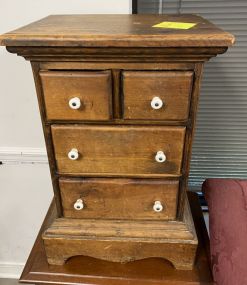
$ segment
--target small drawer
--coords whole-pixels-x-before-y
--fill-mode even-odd
[[[97,71],[93,72],[75,71],[41,71],[40,74],[43,92],[46,112],[46,116],[48,120],[108,120],[111,118],[112,108],[112,99],[111,76],[110,71]]]
[[[100,126],[96,125],[92,126],[88,125],[52,125],[52,135],[58,172],[61,174],[100,176],[108,175],[113,176],[147,176],[149,177],[176,176],[180,175],[186,127],[145,126]]]
[[[166,71],[127,71],[122,74],[124,109],[124,119],[157,120],[174,120],[183,121],[188,119],[190,102],[190,97],[193,79],[193,72],[183,72],[178,71],[174,72]]]
[[[178,189],[179,185],[178,181],[169,181],[161,179],[157,180],[147,179],[102,179],[60,179],[59,182],[64,216],[70,218],[95,218],[118,219],[156,219],[173,220],[176,216]]]

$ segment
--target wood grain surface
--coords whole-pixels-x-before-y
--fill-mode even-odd
[[[32,63],[49,160],[51,174],[59,218],[55,220],[43,235],[49,264],[62,264],[71,257],[77,255],[89,255],[96,258],[122,262],[157,257],[170,260],[176,268],[190,270],[180,278],[172,278],[169,282],[152,278],[153,284],[186,284],[183,279],[194,284],[207,284],[207,280],[195,274],[192,279],[188,277],[194,270],[193,265],[196,255],[197,237],[186,196],[190,160],[203,63],[212,57],[224,52],[234,43],[234,36],[218,28],[208,21],[196,15],[58,15],[50,16],[14,31],[0,36],[0,44],[6,46],[8,51],[24,57]],[[186,30],[165,28],[155,28],[154,25],[164,21],[196,23],[194,27]],[[85,218],[75,217],[70,209],[78,195],[85,200]],[[159,199],[168,206],[164,212],[152,217],[150,210],[154,199]],[[165,104],[161,110],[150,111],[150,101],[152,96],[161,97]],[[68,109],[68,101],[72,97],[79,97],[83,107],[77,111]],[[79,159],[71,161],[68,157],[68,153],[73,147],[79,150]],[[161,164],[154,159],[157,151],[164,151],[167,160]],[[48,278],[37,272],[35,282],[39,283],[43,280],[52,280],[54,272]],[[51,283],[55,284],[67,278],[65,274]],[[125,280],[111,276],[119,284],[124,284]],[[126,283],[137,284],[133,279],[134,274]],[[143,277],[139,284],[149,283]],[[105,278],[102,284],[111,284]],[[87,277],[82,284],[89,284]],[[64,212],[68,217],[61,217]],[[144,266],[143,276],[146,274]],[[74,280],[79,276],[73,276]]]
[[[188,119],[188,115],[190,103],[190,97],[193,80],[193,72],[183,72],[175,71],[177,72],[157,71],[127,71],[122,74],[123,90],[124,112],[124,119],[138,119],[161,120],[175,120],[179,121]],[[151,102],[154,97],[159,97],[163,102],[163,106],[159,109],[153,109],[151,106]]]
[[[185,127],[170,127],[152,126],[148,127],[142,126],[92,126],[82,125],[52,125],[51,127],[58,172],[62,174],[103,176],[107,175],[112,176],[144,176],[153,177],[180,176],[184,143]],[[69,160],[68,155],[69,151],[74,148],[78,150],[80,157],[76,160]],[[166,156],[166,161],[161,163],[155,160],[155,156],[158,151],[163,151]]]
[[[177,198],[179,186],[179,182],[160,179],[159,180],[145,179],[90,179],[67,179],[61,178],[59,181],[61,193],[64,216],[68,218],[82,218],[109,219],[123,219],[170,220],[174,220],[176,217],[177,205]],[[154,201],[160,201],[163,207],[163,211],[157,213],[153,209]],[[82,199],[85,207],[81,210],[74,209],[74,204],[78,199]]]
[[[64,264],[70,257],[78,255],[84,255],[114,262],[126,262],[153,257],[160,257],[168,260],[178,269],[191,270],[194,265],[196,251],[198,242],[196,234],[193,230],[194,226],[187,199],[184,207],[186,222],[167,221],[125,220],[83,219],[78,219],[64,218],[56,219],[50,227],[44,232],[43,237],[49,264],[60,265]]]
[[[40,74],[42,84],[47,120],[110,120],[112,113],[112,96],[111,71],[47,71],[41,71]],[[81,105],[79,109],[71,109],[69,105],[69,100],[75,97],[79,98],[81,102]]]
[[[172,285],[214,285],[210,267],[209,240],[207,231],[196,193],[188,193],[188,195],[193,216],[199,240],[199,244],[194,268],[188,271],[175,269],[170,262],[159,258],[150,258],[127,263],[118,263],[101,260],[85,256],[76,256],[70,259],[62,266],[48,265],[41,234],[50,224],[52,220],[56,217],[56,210],[55,203],[52,204],[35,243],[27,262],[24,270],[20,279],[21,283],[42,284],[46,285],[51,284],[56,284],[60,285],[64,284],[79,285],[77,284],[100,285]]]
[[[71,47],[75,46],[94,47],[182,47],[207,46],[205,47],[216,46],[228,46],[232,45],[234,41],[234,37],[230,34],[220,29],[208,21],[199,16],[195,15],[183,14],[185,15],[52,15],[26,26],[1,36],[0,41],[0,45],[13,46],[54,46]],[[187,30],[177,29],[154,28],[153,25],[157,24],[164,21],[197,23],[194,27]]]

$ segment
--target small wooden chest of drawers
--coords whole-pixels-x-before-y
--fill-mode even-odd
[[[159,257],[167,259],[178,269],[191,269],[196,255],[197,239],[188,204],[186,194],[192,143],[203,63],[213,56],[225,52],[227,48],[234,40],[233,36],[219,29],[201,17],[190,15],[165,15],[161,16],[149,15],[86,15],[62,16],[51,16],[13,32],[3,35],[0,39],[10,52],[16,53],[31,61],[34,75],[45,137],[56,202],[60,217],[54,221],[42,234],[49,264],[62,264],[71,257],[77,255],[85,255],[116,262],[123,262],[152,257]],[[166,21],[195,23],[195,27],[185,30],[152,27],[157,23]]]

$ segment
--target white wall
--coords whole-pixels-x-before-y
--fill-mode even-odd
[[[52,189],[45,152],[44,143],[30,64],[22,58],[6,52],[5,48],[1,47],[0,52],[0,161],[4,161],[0,168],[0,273],[0,277],[18,277],[28,256],[52,197]],[[0,34],[14,29],[51,14],[97,14],[111,13],[128,14],[131,10],[131,0],[104,0],[52,0],[35,1],[31,0],[0,0]]]

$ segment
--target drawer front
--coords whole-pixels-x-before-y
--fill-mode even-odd
[[[44,72],[43,70],[40,74],[41,79],[46,111],[47,120],[107,120],[111,118],[112,109],[111,108],[112,95],[111,84],[111,75],[110,71],[89,72],[77,71],[50,71]]]
[[[175,219],[176,215],[178,189],[179,181],[169,181],[161,179],[157,180],[147,179],[102,179],[60,179],[59,183],[60,187],[64,216],[70,218],[89,218],[124,219]]]
[[[99,176],[110,175],[150,176],[157,177],[176,175],[180,175],[184,141],[185,131],[185,127],[167,127],[159,126],[155,127],[133,126],[100,126],[78,125],[54,125],[51,127],[58,172],[62,174],[83,175],[95,175]]]
[[[193,72],[173,72],[163,71],[159,72],[153,71],[130,71],[128,72],[123,72],[122,78],[123,82],[124,118],[129,119],[168,120],[187,120],[189,112],[190,99],[193,77]]]

